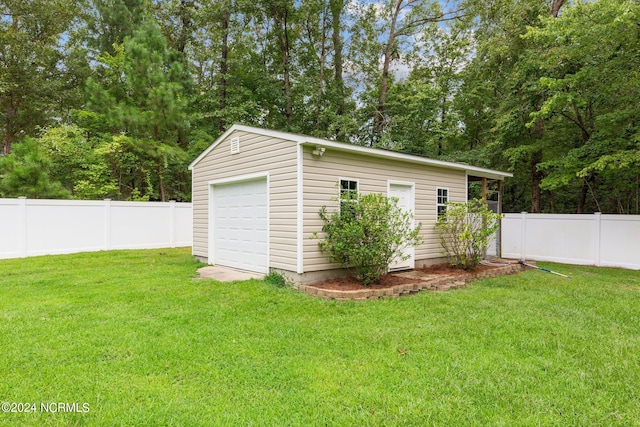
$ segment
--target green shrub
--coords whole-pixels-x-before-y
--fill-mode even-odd
[[[287,285],[287,281],[285,277],[281,274],[275,271],[271,271],[270,273],[264,276],[264,280],[268,283],[269,283],[278,287],[284,287]]]
[[[318,213],[324,222],[322,229],[323,238],[319,243],[320,250],[326,254],[331,262],[335,262],[347,269],[359,280],[366,285],[374,283],[387,272],[389,264],[396,259],[406,260],[409,255],[403,255],[403,247],[420,244],[421,240],[419,236],[420,225],[414,228],[412,214],[401,209],[397,204],[397,199],[375,193],[359,196],[356,192],[341,200],[341,209],[329,214],[325,205]],[[314,233],[315,238],[319,238],[318,234]]]
[[[440,243],[443,249],[442,253],[448,257],[452,266],[469,270],[473,270],[481,260],[492,237],[499,227],[499,221],[501,215],[494,213],[480,200],[476,199],[465,203],[458,203],[452,202],[448,203],[446,213],[438,218],[436,228],[439,234]]]

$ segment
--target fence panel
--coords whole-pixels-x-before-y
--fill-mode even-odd
[[[640,269],[640,215],[601,215],[601,222],[600,249],[600,259],[598,265],[622,267],[634,269]]]
[[[0,199],[0,258],[11,258],[20,257],[23,251],[22,236],[24,233],[24,217],[22,200],[14,199]]]
[[[591,215],[532,214],[522,213],[520,214],[505,214],[502,225],[502,257],[515,258],[585,265],[612,266],[640,269],[640,215],[602,215],[598,213]]]
[[[0,199],[0,258],[12,258],[51,254],[57,254],[116,249],[129,249],[192,246],[192,203],[158,202],[119,202],[111,201],[45,200],[18,198],[20,199]]]
[[[154,247],[167,247],[167,242],[170,242],[170,211],[161,204],[156,202],[135,202],[131,203],[119,202],[111,202],[111,230],[110,234],[111,249]]]
[[[96,251],[104,248],[103,244],[105,231],[103,202],[97,201],[90,201],[26,200],[26,242],[27,256],[68,253],[87,251]]]

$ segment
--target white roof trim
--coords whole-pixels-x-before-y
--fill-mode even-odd
[[[259,128],[241,125],[233,125],[189,165],[190,170],[220,143],[235,131],[241,131],[293,141],[299,144],[312,145],[319,145],[341,151],[357,153],[381,158],[385,158],[443,168],[465,171],[471,175],[476,176],[502,180],[507,177],[513,177],[512,173],[482,168],[460,163],[442,161],[404,153],[385,150],[332,141],[298,134]]]
[[[327,148],[333,148],[340,151],[354,152],[376,157],[392,159],[431,166],[465,171],[469,172],[473,176],[483,177],[502,180],[507,177],[513,177],[512,173],[482,168],[460,163],[442,161],[405,153],[385,150],[331,141],[325,141],[314,138],[310,138],[303,142],[306,145],[322,145]]]

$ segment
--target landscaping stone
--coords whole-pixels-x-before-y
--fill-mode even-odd
[[[445,274],[431,274],[416,270],[395,273],[391,275],[416,280],[412,283],[406,283],[384,288],[376,288],[352,290],[326,289],[318,288],[311,285],[301,285],[297,289],[314,296],[341,301],[346,300],[356,300],[360,301],[388,297],[397,298],[404,295],[411,295],[423,290],[437,291],[441,292],[462,287],[475,280],[519,273],[531,268],[514,262],[504,267],[498,267],[478,272],[465,276]]]

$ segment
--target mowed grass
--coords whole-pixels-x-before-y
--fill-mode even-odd
[[[442,293],[424,292],[409,297],[361,302],[332,302],[313,298],[289,288],[280,288],[258,280],[230,283],[193,279],[198,267],[187,250],[116,251],[0,261],[0,402],[59,402],[89,404],[88,413],[61,412],[0,413],[0,425],[67,426],[213,426],[222,425],[311,426],[338,425],[535,426],[640,425],[640,272],[548,264],[540,264],[573,276],[570,280],[539,271],[475,282],[464,289]]]

